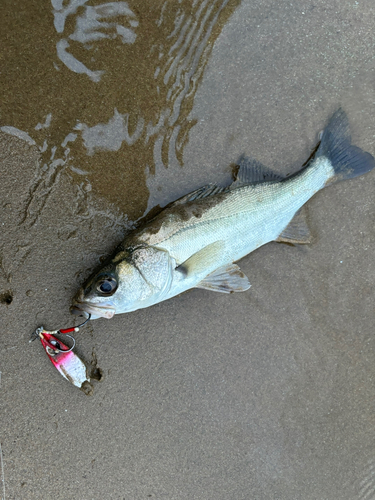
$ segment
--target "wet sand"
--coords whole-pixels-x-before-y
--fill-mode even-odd
[[[30,333],[41,324],[48,329],[71,326],[77,320],[68,313],[71,299],[84,279],[121,240],[140,215],[208,182],[229,183],[231,166],[244,153],[281,172],[294,171],[306,160],[327,120],[340,105],[346,110],[352,127],[353,143],[375,155],[374,7],[372,2],[257,1],[215,6],[195,46],[210,48],[193,68],[181,55],[175,75],[182,79],[170,102],[167,87],[153,117],[161,126],[147,138],[147,103],[138,92],[141,79],[133,81],[139,106],[112,96],[105,109],[91,105],[101,94],[87,74],[76,74],[55,57],[56,44],[69,36],[54,29],[50,3],[43,4],[51,30],[41,46],[51,54],[46,72],[59,65],[51,95],[36,84],[44,75],[33,66],[29,96],[0,88],[0,127],[14,127],[28,134],[35,144],[0,131],[0,312],[2,317],[0,359],[1,442],[6,499],[46,499],[291,500],[369,500],[375,496],[375,341],[373,337],[375,173],[322,190],[307,204],[314,242],[300,248],[271,242],[239,262],[252,285],[247,293],[224,295],[197,289],[145,310],[91,322],[76,335],[78,353],[89,363],[94,357],[105,375],[90,398],[64,380],[53,367],[38,342],[28,344]],[[68,82],[91,104],[64,116]],[[27,81],[29,65],[15,49],[12,60],[3,53],[2,63]],[[120,149],[103,140],[99,151],[95,126],[109,123],[112,116],[116,125],[104,129],[105,140],[119,133]],[[8,3],[8,42],[20,16]],[[126,138],[143,119],[145,125],[134,144]],[[174,62],[173,42],[161,73]],[[52,116],[51,126],[34,130],[37,123],[44,123],[49,112]],[[140,28],[145,17],[129,2]],[[61,146],[69,132],[79,136],[68,146]],[[120,97],[132,93],[130,76]],[[145,146],[145,152],[136,166],[132,161]],[[65,90],[57,96],[59,74]],[[123,49],[123,42],[115,39],[114,46]],[[180,83],[194,80],[191,89]],[[138,32],[134,47],[146,31]],[[116,121],[115,106],[123,118]],[[178,95],[185,104],[177,109]],[[74,131],[77,121],[85,127]],[[124,133],[127,112],[129,128]]]

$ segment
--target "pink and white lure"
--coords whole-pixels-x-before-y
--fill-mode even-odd
[[[48,331],[41,327],[34,332],[30,341],[35,340],[38,336],[44,349],[52,363],[63,377],[77,387],[83,390],[86,394],[90,394],[92,390],[87,368],[83,362],[73,351],[75,344],[74,338],[67,334],[77,332],[84,323],[76,327],[52,331]],[[73,346],[69,347],[54,335],[57,334],[62,334],[70,337],[73,341]]]

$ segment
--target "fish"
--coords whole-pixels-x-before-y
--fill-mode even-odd
[[[270,241],[280,241],[292,243],[308,243],[311,238],[304,211],[304,204],[320,190],[336,182],[356,177],[371,171],[375,165],[374,156],[351,144],[350,128],[346,113],[340,108],[332,116],[322,134],[314,155],[296,172],[285,177],[242,156],[235,180],[230,186],[223,187],[212,185],[203,186],[172,203],[161,211],[156,217],[130,232],[98,271],[94,272],[74,297],[70,312],[86,316],[91,315],[91,319],[111,318],[116,314],[126,313],[148,307],[176,296],[192,288],[199,288],[224,293],[241,292],[250,289],[250,283],[236,262]]]

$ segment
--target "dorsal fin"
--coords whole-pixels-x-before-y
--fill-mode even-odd
[[[231,188],[236,188],[246,184],[255,184],[263,182],[278,182],[284,179],[284,177],[277,173],[266,167],[257,160],[242,156],[239,161],[238,164],[239,169],[238,170],[235,181],[232,183]]]
[[[189,193],[186,195],[180,198],[171,204],[171,206],[180,205],[185,204],[189,202],[201,199],[221,193],[229,191],[229,187],[223,187],[211,184],[200,187],[194,191]]]
[[[274,172],[270,169],[266,167],[256,160],[242,156],[238,163],[238,170],[235,181],[229,186],[224,187],[213,184],[209,184],[201,187],[185,195],[167,206],[169,208],[177,205],[181,205],[208,197],[227,192],[234,188],[249,184],[254,184],[262,182],[279,182],[285,178],[281,175]]]

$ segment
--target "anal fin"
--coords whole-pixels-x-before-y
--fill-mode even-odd
[[[307,209],[304,205],[300,210],[298,210],[292,220],[279,236],[276,240],[277,242],[293,244],[308,244],[312,242],[312,237],[307,221]]]
[[[202,280],[196,287],[212,291],[224,293],[242,292],[250,288],[251,286],[247,277],[236,264],[231,264],[219,268]]]

